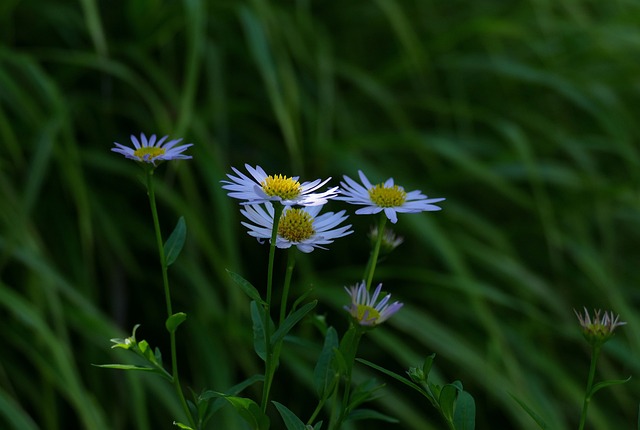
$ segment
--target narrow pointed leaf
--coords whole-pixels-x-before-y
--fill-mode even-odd
[[[186,237],[186,224],[184,219],[181,215],[176,225],[176,226],[164,245],[165,263],[167,267],[174,263],[179,255],[184,245]]]
[[[267,305],[265,301],[261,297],[259,291],[248,281],[238,274],[234,272],[227,270],[227,272],[231,278],[242,290],[250,299],[258,303],[263,306]]]
[[[609,380],[598,383],[594,385],[591,391],[589,396],[593,396],[596,392],[603,388],[614,385],[618,385],[623,384],[631,380],[631,376],[629,376],[629,377],[623,380]]]
[[[314,370],[314,386],[317,394],[320,399],[324,399],[327,394],[332,388],[336,380],[335,376],[335,372],[333,364],[334,360],[334,350],[339,347],[338,336],[336,330],[332,327],[328,327],[323,347]]]
[[[541,429],[548,429],[547,425],[543,418],[534,411],[527,405],[521,400],[513,395],[514,394],[508,393],[521,407],[536,423]]]
[[[388,370],[368,361],[363,359],[358,358],[355,360],[375,369],[401,382],[417,391],[429,399],[429,395],[419,386],[408,379],[402,376]]]
[[[262,311],[262,309],[259,309],[256,301],[252,301],[250,305],[250,309],[253,326],[254,348],[257,355],[264,361],[266,360],[266,344]]]
[[[276,406],[285,424],[287,430],[306,430],[306,425],[290,410],[282,404],[275,401],[271,402]]]
[[[303,306],[299,309],[294,312],[287,317],[282,324],[276,331],[273,335],[271,339],[271,345],[275,345],[281,341],[290,330],[316,306],[318,300],[315,300]]]

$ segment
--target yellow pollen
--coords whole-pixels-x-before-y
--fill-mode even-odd
[[[309,238],[315,233],[312,223],[313,219],[311,215],[301,209],[290,209],[281,216],[278,226],[278,235],[291,242],[300,242]]]
[[[356,317],[358,321],[363,321],[365,317],[365,313],[367,313],[367,321],[372,321],[370,320],[377,321],[380,317],[380,313],[374,308],[368,305],[358,304],[357,307],[357,317]]]
[[[292,199],[298,196],[301,190],[301,185],[297,180],[281,175],[270,175],[263,181],[260,184],[264,192],[271,197],[276,196],[286,200]]]
[[[134,155],[142,160],[148,161],[152,160],[157,157],[162,155],[166,152],[164,148],[158,147],[141,147],[134,151]]]
[[[384,208],[401,206],[405,202],[406,196],[406,192],[396,185],[392,187],[386,187],[382,184],[379,184],[368,190],[369,196],[373,203],[380,207]]]

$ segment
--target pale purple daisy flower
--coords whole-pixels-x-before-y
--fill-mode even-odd
[[[351,298],[351,304],[344,307],[358,323],[363,326],[375,326],[385,321],[398,311],[403,305],[403,303],[396,301],[388,305],[391,295],[387,294],[384,298],[377,303],[376,302],[381,291],[382,284],[379,284],[371,296],[367,290],[365,281],[345,289]]]
[[[313,193],[324,185],[332,178],[323,181],[319,179],[313,181],[300,183],[297,177],[288,177],[280,174],[274,175],[269,175],[259,166],[253,167],[245,163],[245,167],[251,176],[250,177],[242,173],[237,169],[232,167],[232,169],[237,176],[226,174],[230,181],[224,180],[222,188],[231,191],[227,194],[233,198],[243,200],[242,204],[257,204],[270,201],[279,202],[285,206],[316,206],[326,204],[328,200],[336,196],[338,192],[338,187],[333,187],[322,193]]]
[[[345,201],[352,204],[365,206],[355,211],[356,214],[373,214],[384,211],[386,217],[393,223],[397,223],[397,213],[415,213],[425,211],[437,211],[442,209],[433,204],[445,200],[444,198],[436,198],[430,199],[419,190],[407,192],[401,187],[395,184],[392,177],[383,183],[372,185],[362,171],[358,171],[362,185],[345,175],[345,182],[341,182],[340,196],[334,199]]]
[[[155,134],[147,138],[145,134],[141,132],[139,141],[134,135],[130,135],[134,148],[128,147],[115,142],[116,147],[110,150],[121,154],[130,159],[140,162],[151,163],[155,166],[156,162],[180,159],[190,159],[193,157],[181,153],[194,144],[188,144],[176,146],[183,138],[171,140],[165,143],[168,137],[167,135],[158,140]]]
[[[614,316],[613,312],[605,312],[601,316],[601,310],[594,310],[593,319],[591,317],[585,306],[584,311],[584,316],[573,309],[579,321],[584,336],[590,344],[602,344],[612,337],[616,328],[623,325],[628,324],[623,321],[619,321],[619,316]]]
[[[277,248],[288,248],[295,246],[304,253],[308,253],[317,248],[326,249],[322,245],[330,244],[336,239],[352,233],[351,225],[337,226],[348,218],[344,210],[337,213],[329,212],[319,215],[322,206],[311,206],[299,208],[285,207],[278,223],[276,242]],[[271,239],[275,212],[273,203],[267,202],[260,205],[246,205],[240,212],[251,222],[242,222],[242,224],[249,229],[248,234],[258,239],[261,243]]]

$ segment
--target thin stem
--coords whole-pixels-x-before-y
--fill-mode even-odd
[[[342,423],[347,416],[349,401],[352,379],[352,373],[355,362],[355,358],[359,345],[361,339],[364,332],[363,328],[360,326],[355,326],[356,331],[353,340],[353,341],[345,355],[345,361],[347,365],[347,369],[345,375],[344,389],[341,410],[337,422],[333,425],[336,427],[329,427],[329,429],[337,430],[341,427]]]
[[[382,240],[387,218],[383,212],[381,212],[376,241],[370,257],[369,263],[367,266],[368,272],[366,282],[366,288],[368,292],[370,289],[378,258]]]
[[[275,370],[274,368],[273,351],[271,344],[271,320],[270,315],[272,292],[274,263],[278,228],[279,221],[284,208],[279,202],[274,205],[274,215],[270,247],[267,278],[267,292],[266,301],[267,305],[264,309],[264,333],[266,353],[265,362],[265,379],[263,387],[263,391],[261,407],[262,411],[266,412],[270,390]]]
[[[587,412],[589,404],[591,400],[591,393],[595,376],[597,360],[598,360],[601,349],[601,345],[595,344],[592,349],[592,353],[589,373],[586,387],[581,416],[579,427],[579,430],[583,430],[586,423]]]
[[[287,255],[288,253],[288,259],[286,272],[285,279],[281,301],[280,314],[279,325],[282,325],[286,316],[286,308],[291,281],[293,271],[296,263],[295,256],[296,249],[289,249]]]
[[[147,189],[153,220],[156,239],[161,266],[167,313],[168,318],[173,315],[172,308],[168,276],[168,269],[160,227],[158,213],[156,203],[153,176],[154,168],[148,168],[147,173]],[[177,394],[183,409],[192,427],[196,427],[195,422],[189,409],[181,387],[178,370],[176,344],[175,331],[170,331],[170,339],[172,370],[172,381]]]

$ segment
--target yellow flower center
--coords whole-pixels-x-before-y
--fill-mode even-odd
[[[379,184],[368,190],[369,196],[372,202],[378,206],[384,208],[401,206],[405,201],[407,193],[396,185],[392,187],[386,187],[382,184]]]
[[[312,223],[313,219],[311,215],[301,209],[290,209],[281,216],[278,226],[278,235],[291,242],[300,242],[309,238],[315,233]]]
[[[158,147],[141,147],[134,151],[134,155],[142,160],[150,161],[157,157],[162,155],[166,152],[164,148]]]
[[[358,304],[357,307],[357,314],[356,319],[359,321],[363,321],[365,317],[365,313],[367,313],[366,320],[376,322],[380,317],[380,313],[374,308],[368,305]]]
[[[297,180],[281,175],[269,175],[265,180],[260,183],[263,190],[270,197],[276,196],[286,200],[292,199],[298,196],[301,190],[301,185]]]

